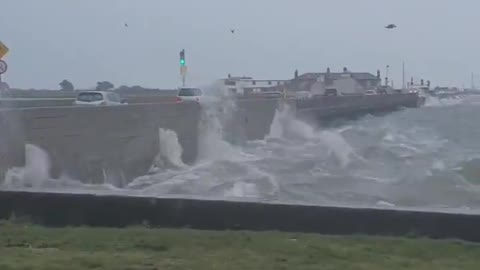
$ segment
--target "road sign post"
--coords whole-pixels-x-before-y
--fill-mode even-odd
[[[2,83],[3,85],[2,80],[2,74],[6,73],[6,72],[8,68],[8,66],[6,62],[2,60],[0,60],[0,90],[2,90]]]
[[[6,62],[2,60],[1,59],[8,53],[9,49],[5,44],[0,41],[0,88],[2,88],[2,74],[3,74],[7,71],[8,67]]]
[[[8,68],[8,66],[6,62],[2,60],[0,60],[0,75],[4,74],[4,72],[5,74]]]

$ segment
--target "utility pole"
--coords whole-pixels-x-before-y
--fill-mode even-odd
[[[403,60],[402,65],[402,89],[405,89],[405,63]]]
[[[3,87],[4,87],[3,84],[2,80],[2,76],[0,73],[0,99],[2,96],[2,94],[4,90]]]
[[[385,86],[389,86],[389,70],[390,66],[388,64],[386,67],[386,73],[385,82]]]
[[[475,89],[475,85],[474,74],[472,71],[471,76],[471,88],[474,89]]]

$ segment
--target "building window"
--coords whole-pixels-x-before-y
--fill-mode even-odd
[[[256,81],[252,81],[252,85],[256,85]]]
[[[249,94],[253,92],[253,89],[251,88],[245,88],[244,91],[245,94]]]
[[[270,81],[268,81],[268,85],[271,85],[273,83]]]
[[[225,83],[225,85],[234,86],[236,85],[236,81],[230,80],[226,80]]]

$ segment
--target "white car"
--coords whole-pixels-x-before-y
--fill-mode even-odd
[[[198,88],[186,87],[181,87],[177,93],[176,102],[179,103],[187,101],[188,102],[195,102],[200,103],[204,98],[203,92],[202,90]]]
[[[299,92],[295,92],[295,98],[298,99],[308,99],[312,97],[312,93],[308,91],[297,91]]]
[[[367,90],[363,93],[366,95],[377,95],[376,91],[374,90]]]
[[[113,92],[97,91],[86,91],[79,93],[75,101],[74,100],[74,105],[83,106],[103,106],[124,105],[128,105],[126,99],[122,99],[118,94]]]

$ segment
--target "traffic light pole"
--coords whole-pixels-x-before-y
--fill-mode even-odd
[[[185,55],[185,51],[183,48],[180,52],[180,74],[182,78],[182,86],[185,87],[186,81],[187,68],[186,64]]]
[[[187,67],[188,66],[182,65],[181,65],[180,69],[180,73],[182,81],[182,86],[185,87],[186,83]]]

